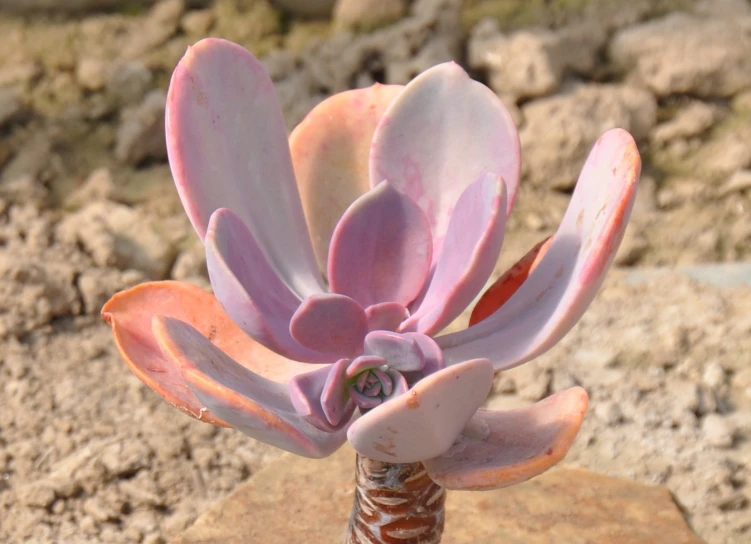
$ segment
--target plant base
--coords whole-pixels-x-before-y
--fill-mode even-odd
[[[445,518],[444,509],[446,490],[431,480],[422,463],[398,464],[381,462],[358,455],[356,459],[354,503],[347,532],[346,544],[440,544]]]
[[[642,544],[646,542],[663,542],[673,544],[702,544],[683,519],[669,492],[665,488],[648,486],[579,469],[562,467],[554,469],[531,481],[511,488],[487,492],[449,492],[445,504],[446,522],[442,544],[582,544],[596,542],[615,544]],[[355,481],[355,453],[347,445],[329,459],[311,460],[288,455],[256,474],[225,499],[216,503],[171,544],[337,544],[344,541],[354,499]]]

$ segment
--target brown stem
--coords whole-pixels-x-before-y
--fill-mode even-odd
[[[346,544],[440,544],[444,527],[444,507],[446,494],[445,489],[430,479],[422,463],[394,464],[372,460],[358,454],[356,464],[356,485],[355,498],[347,533]]]

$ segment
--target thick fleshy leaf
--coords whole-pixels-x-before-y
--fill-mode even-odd
[[[301,417],[315,427],[323,431],[330,432],[336,431],[346,424],[354,411],[354,404],[350,401],[346,385],[343,379],[343,372],[349,362],[345,359],[331,365],[303,374],[296,375],[289,383],[289,395],[292,406]],[[340,386],[339,390],[335,390],[336,385]]]
[[[330,372],[330,367],[324,367],[311,372],[295,376],[289,383],[289,396],[292,404],[298,414],[309,423],[319,429],[328,432],[332,431],[333,427],[329,422],[323,411],[321,400],[321,396]]]
[[[205,239],[207,267],[215,295],[228,315],[250,336],[270,349],[291,359],[307,362],[330,362],[330,357],[301,345],[290,335],[290,322],[301,303],[300,297],[288,287],[269,261],[257,241],[239,217],[227,208],[221,208],[212,214]]]
[[[426,335],[419,333],[405,333],[404,335],[414,339],[417,343],[422,353],[424,361],[424,367],[417,372],[406,372],[404,375],[409,384],[412,385],[423,378],[446,367],[442,351],[434,339]]]
[[[475,325],[490,316],[508,300],[515,293],[541,261],[550,245],[552,237],[548,237],[534,246],[530,251],[494,282],[486,291],[475,306],[470,317],[469,326]]]
[[[382,330],[395,331],[404,319],[408,316],[408,312],[405,306],[401,304],[393,302],[385,302],[366,307],[366,314],[368,321],[368,325],[369,331]]]
[[[431,67],[409,83],[386,111],[375,132],[370,158],[370,181],[373,186],[385,179],[417,202],[428,218],[434,239],[433,262],[437,262],[454,206],[465,189],[484,172],[495,172],[505,180],[507,192],[507,211],[511,210],[516,196],[520,173],[520,143],[516,128],[510,114],[498,97],[485,86],[470,79],[461,67],[453,62]]]
[[[566,213],[544,257],[535,270],[503,306],[485,320],[465,330],[437,338],[449,365],[474,357],[482,356],[491,359],[497,371],[516,366],[538,356],[552,347],[575,325],[595,296],[621,242],[634,201],[641,162],[635,142],[625,130],[614,129],[604,134],[595,145],[586,162]]]
[[[363,308],[354,300],[344,295],[331,293],[309,296],[301,305],[292,318],[290,324],[290,331],[293,338],[302,345],[330,356],[345,357],[353,358],[362,353],[364,339],[368,331],[367,317]]]
[[[495,175],[486,173],[471,184],[460,197],[453,211],[444,242],[444,250],[438,260],[427,291],[415,312],[399,328],[404,331],[416,331],[430,335],[440,331],[458,317],[479,293],[492,273],[500,253],[505,231],[506,215],[506,195],[504,181]]]
[[[388,387],[384,387],[383,394],[386,400],[397,397],[404,394],[409,390],[409,386],[403,374],[393,369],[389,369],[384,373],[389,377]]]
[[[332,237],[328,265],[328,273],[331,290],[352,297],[364,307],[385,302],[395,302],[405,306],[411,302],[422,288],[429,270],[432,250],[430,229],[424,214],[412,200],[384,181],[354,202],[347,210],[337,225]]]
[[[422,352],[416,340],[404,335],[388,331],[375,331],[370,333],[365,337],[364,348],[366,354],[377,356],[386,360],[388,367],[398,371],[411,372],[422,370],[425,362]]]
[[[352,417],[355,407],[353,401],[349,398],[346,381],[346,372],[351,362],[345,358],[335,363],[331,368],[322,392],[320,399],[323,411],[329,423],[335,428],[339,428]]]
[[[566,454],[579,431],[588,403],[587,392],[579,386],[555,394],[527,408],[502,412],[479,410],[450,449],[441,456],[423,461],[432,480],[450,489],[469,490],[486,490],[500,488],[520,483],[540,474],[559,462]]]
[[[390,374],[379,369],[374,369],[370,372],[379,380],[378,387],[379,393],[385,397],[387,397],[391,395],[394,389],[393,377],[399,375],[396,371],[392,370]]]
[[[293,131],[289,140],[295,173],[309,230],[320,269],[326,271],[330,240],[336,224],[345,211],[356,199],[369,190],[368,160],[373,133],[385,109],[402,90],[404,86],[376,84],[368,88],[352,90],[336,94],[317,105]]]
[[[367,410],[371,410],[390,400],[406,393],[409,389],[409,385],[404,377],[400,372],[393,370],[381,371],[374,368],[372,376],[377,376],[377,380],[373,387],[364,389],[363,385],[364,379],[371,379],[371,376],[363,373],[357,383],[350,386],[349,393],[354,402],[362,411]]]
[[[301,456],[319,458],[328,456],[341,446],[345,438],[344,430],[331,434],[317,429],[302,419],[295,410],[290,400],[287,385],[268,380],[240,365],[206,339],[201,333],[186,323],[175,319],[156,316],[153,322],[154,334],[165,356],[173,361],[173,365],[179,369],[187,385],[206,408],[234,428],[258,440]]]
[[[171,360],[163,355],[152,332],[152,318],[156,315],[166,315],[188,323],[243,366],[273,381],[286,382],[298,373],[310,371],[314,366],[293,362],[269,350],[249,337],[227,315],[213,295],[191,284],[169,281],[144,283],[115,295],[103,306],[102,315],[112,329],[117,348],[127,365],[137,377],[171,404],[191,416],[211,423],[224,424],[215,414],[205,410],[203,405],[187,387],[180,373]]]
[[[491,388],[493,372],[492,366],[487,359],[477,359],[457,364],[424,378],[405,394],[396,397],[367,413],[353,423],[348,432],[348,439],[359,453],[376,460],[395,463],[410,463],[439,456],[446,452],[464,427],[483,402]]]
[[[362,410],[371,410],[382,404],[383,400],[378,396],[372,396],[360,391],[356,385],[351,385],[349,391],[350,396],[353,400],[356,406]]]
[[[198,235],[204,239],[211,213],[220,208],[230,208],[246,224],[280,276],[297,293],[303,297],[322,290],[322,283],[309,237],[293,170],[282,111],[272,83],[260,62],[241,46],[220,39],[208,38],[190,47],[174,71],[169,88],[166,115],[167,147],[171,169],[182,203]]]
[[[346,377],[350,379],[365,371],[386,365],[386,360],[380,357],[373,355],[361,355],[353,360],[348,367],[346,371]]]

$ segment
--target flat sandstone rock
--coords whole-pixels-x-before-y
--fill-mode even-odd
[[[648,486],[575,468],[560,467],[528,482],[511,488],[489,492],[448,492],[447,520],[443,544],[501,543],[506,544],[595,544],[641,544],[653,542],[676,544],[702,544],[701,540],[691,531],[666,488]],[[201,516],[196,523],[170,544],[336,544],[342,542],[353,499],[355,458],[352,448],[345,446],[327,460],[313,460],[287,455],[262,470]]]

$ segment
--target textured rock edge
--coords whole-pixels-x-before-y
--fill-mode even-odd
[[[614,544],[654,542],[670,542],[676,544],[702,544],[701,540],[691,531],[666,488],[649,486],[570,467],[559,467],[526,483],[510,488],[489,492],[449,492],[447,503],[447,523],[443,544],[467,544],[477,542],[502,542],[506,544],[567,542],[573,544],[592,542],[610,542]],[[327,460],[313,460],[287,455],[272,463],[242,484],[230,495],[210,508],[188,529],[170,544],[234,544],[245,543],[286,544],[290,542],[327,543],[342,542],[353,500],[355,455],[346,445]]]

